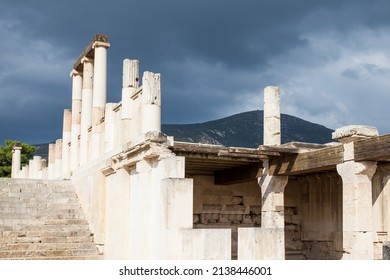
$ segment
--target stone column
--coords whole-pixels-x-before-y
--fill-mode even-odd
[[[269,252],[267,258],[278,259],[285,259],[285,245],[284,230],[285,226],[284,211],[284,190],[288,181],[288,176],[279,176],[269,175],[268,170],[268,162],[266,159],[263,163],[264,167],[264,172],[263,176],[259,178],[259,184],[261,188],[262,203],[261,214],[261,227],[263,230],[266,237],[273,239],[269,240],[273,245],[273,252]],[[274,232],[270,236],[269,232]]]
[[[342,259],[374,259],[373,228],[372,186],[371,180],[376,170],[377,162],[368,161],[354,162],[354,141],[360,139],[378,135],[377,129],[373,127],[361,126],[347,126],[336,130],[332,135],[333,139],[337,139],[344,144],[344,162],[337,165],[337,171],[342,178],[343,186],[342,190],[343,227],[343,254]]]
[[[71,138],[71,143],[70,170],[74,170],[78,167],[79,163],[79,142],[78,138],[80,135],[80,130],[82,102],[82,91],[83,81],[82,74],[76,70],[72,70],[70,74],[72,78],[72,115]]]
[[[110,45],[109,43],[96,41],[92,47],[94,50],[94,68],[93,87],[92,130],[91,144],[92,146],[90,159],[94,159],[100,156],[101,144],[100,142],[102,129],[101,120],[104,116],[104,114],[107,96],[107,49]]]
[[[92,124],[92,113],[93,91],[93,73],[94,75],[93,66],[93,60],[85,57],[81,61],[83,64],[83,75],[82,98],[81,126],[80,150],[79,155],[80,153],[80,165],[86,164],[88,160],[88,130]]]
[[[63,132],[62,159],[62,174],[66,175],[69,171],[70,162],[69,159],[69,144],[71,141],[71,136],[72,116],[72,112],[69,108],[64,110],[63,123]]]
[[[13,146],[12,153],[12,161],[11,174],[11,178],[17,178],[19,177],[19,173],[21,169],[21,154],[22,146],[18,143],[17,143]]]
[[[280,92],[278,87],[269,86],[264,89],[264,121],[263,125],[264,129],[264,137],[263,141],[264,145],[271,146],[281,145],[281,135],[280,112]]]
[[[40,156],[34,156],[33,159],[34,173],[33,178],[36,179],[42,179],[42,157]]]
[[[146,133],[150,131],[161,131],[161,89],[160,74],[156,74],[151,72],[146,71],[143,76],[142,93],[142,105],[141,133]]]
[[[55,177],[56,179],[60,178],[63,174],[62,173],[62,150],[63,140],[61,139],[57,139],[55,145]]]
[[[125,59],[123,62],[123,74],[122,85],[123,83],[122,92],[122,109],[121,113],[122,125],[121,129],[122,131],[122,139],[121,143],[123,144],[129,142],[131,139],[131,131],[132,109],[132,97],[138,89],[139,85],[139,61],[135,60]]]
[[[55,177],[55,152],[56,148],[54,143],[50,143],[48,149],[48,179],[54,179]]]

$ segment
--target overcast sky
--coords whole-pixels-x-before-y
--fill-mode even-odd
[[[263,88],[271,84],[281,87],[282,112],[335,129],[348,124],[361,124],[377,126],[381,134],[390,132],[390,17],[390,1],[386,0],[289,0],[125,0],[68,0],[64,1],[42,0],[0,0],[0,145],[7,139],[15,139],[34,144],[53,141],[61,137],[63,109],[71,107],[71,79],[69,75],[74,61],[96,33],[107,34],[111,46],[108,50],[108,102],[120,102],[122,61],[126,58],[139,59],[142,70],[162,73],[162,123],[187,123],[202,122],[228,116],[236,113],[263,108]]]

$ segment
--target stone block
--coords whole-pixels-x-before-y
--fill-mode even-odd
[[[285,246],[284,229],[253,228],[238,228],[238,260],[280,260],[285,259]]]
[[[375,127],[362,125],[350,125],[345,127],[337,128],[332,134],[332,138],[341,142],[345,141],[346,139],[368,137],[378,136],[378,131]]]

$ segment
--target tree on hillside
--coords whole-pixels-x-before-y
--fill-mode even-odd
[[[15,144],[19,144],[22,148],[21,153],[21,162],[22,166],[26,165],[32,157],[37,147],[31,146],[25,143],[21,143],[20,141],[12,140],[5,140],[5,145],[4,147],[0,145],[0,177],[9,177],[11,176],[12,158],[12,151],[13,147]]]

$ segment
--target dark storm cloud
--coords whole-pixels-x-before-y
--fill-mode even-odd
[[[307,1],[256,1],[252,0],[228,1],[223,0],[205,1],[174,0],[164,1],[140,0],[54,1],[0,0],[0,30],[2,37],[0,44],[0,115],[2,122],[0,129],[0,139],[17,137],[32,141],[51,140],[61,137],[62,120],[62,110],[70,106],[71,101],[69,73],[73,62],[95,33],[108,34],[111,46],[108,52],[108,101],[115,102],[120,101],[122,61],[126,58],[135,58],[141,61],[141,71],[148,70],[162,73],[163,111],[163,121],[169,123],[198,122],[262,107],[262,90],[266,85],[275,84],[282,86],[282,111],[333,127],[362,120],[354,117],[365,106],[353,99],[353,94],[364,95],[361,89],[361,79],[368,81],[380,98],[385,98],[382,103],[390,102],[383,90],[390,87],[389,79],[390,60],[388,54],[390,1]],[[384,131],[388,120],[374,117],[372,122]],[[374,102],[372,106],[375,111],[382,111],[382,107]]]

